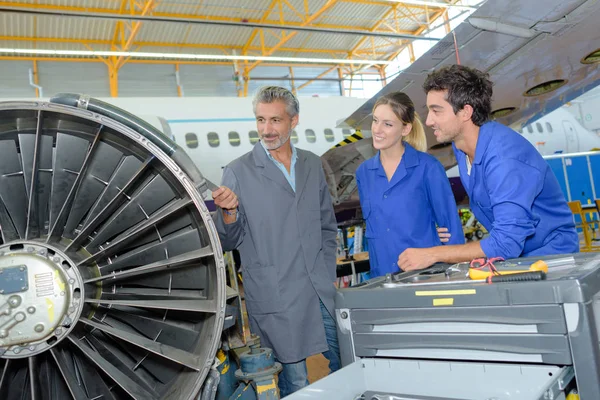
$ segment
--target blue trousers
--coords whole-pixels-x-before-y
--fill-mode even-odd
[[[279,375],[279,379],[278,384],[281,398],[291,394],[309,384],[307,371],[306,360],[302,360],[295,363],[282,363],[283,368]],[[337,336],[337,329],[335,321],[321,301],[320,306],[325,329],[326,338],[329,349],[323,353],[324,357],[329,360],[329,368],[331,373],[340,369],[341,365],[339,347]]]

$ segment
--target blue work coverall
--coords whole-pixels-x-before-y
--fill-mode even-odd
[[[356,177],[363,214],[367,226],[365,236],[368,240],[371,277],[383,275],[387,273],[400,271],[397,263],[399,255],[407,248],[423,248],[441,245],[435,226],[447,227],[452,236],[448,244],[464,244],[464,236],[455,200],[452,193],[450,184],[443,167],[439,161],[429,154],[418,151],[405,142],[405,152],[400,163],[389,182],[378,154],[362,163],[356,171]]]
[[[488,122],[481,126],[470,173],[467,173],[466,154],[453,146],[459,168],[461,180],[469,196],[471,209],[478,220],[490,232],[489,236],[480,241],[483,252],[488,257],[497,257],[510,258],[579,252],[579,240],[574,226],[573,217],[555,176],[547,163],[533,145],[515,131],[497,122]]]

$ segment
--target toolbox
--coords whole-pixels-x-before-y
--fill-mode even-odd
[[[421,271],[392,274],[370,280],[356,287],[339,290],[336,299],[336,315],[343,369],[308,387],[306,393],[321,393],[327,399],[508,399],[564,399],[570,390],[576,388],[581,399],[600,399],[600,347],[598,329],[600,318],[600,256],[597,252],[581,254],[496,261],[495,266],[497,276],[512,271],[526,271],[540,260],[547,264],[547,272],[534,280],[489,283],[485,280],[474,281],[469,278],[470,263],[452,265],[440,264]],[[325,385],[331,385],[331,393],[325,396]]]

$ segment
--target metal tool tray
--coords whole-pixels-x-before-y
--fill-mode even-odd
[[[565,389],[573,377],[573,369],[569,367],[561,367],[545,365],[525,365],[490,363],[429,361],[419,360],[375,359],[361,359],[285,398],[287,400],[325,399],[330,400],[466,400],[548,400],[565,400]]]

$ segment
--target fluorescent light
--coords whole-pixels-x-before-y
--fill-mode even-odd
[[[433,7],[446,8],[458,8],[476,10],[478,7],[464,5],[454,4],[445,3],[432,1],[412,0],[383,0],[390,2],[407,4],[427,6]]]
[[[108,57],[112,56],[121,57],[162,59],[207,60],[238,60],[278,62],[330,64],[349,64],[386,65],[391,63],[391,61],[383,60],[364,60],[309,58],[287,57],[250,56],[236,55],[220,55],[198,54],[163,53],[141,52],[107,51],[75,50],[28,49],[4,48],[0,48],[0,54],[26,54],[50,56],[75,56],[98,57]]]

